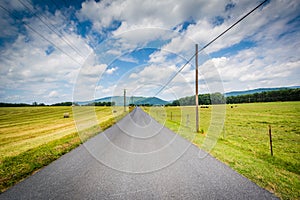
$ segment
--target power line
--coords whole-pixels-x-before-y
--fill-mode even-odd
[[[201,48],[197,53],[201,52],[202,51],[218,39],[235,26],[247,17],[257,9],[260,7],[269,0],[264,0],[263,2],[258,5],[241,18],[224,31],[215,38],[213,39]],[[172,75],[165,85],[162,86],[159,90],[154,96],[157,96],[160,92],[164,90],[169,83],[183,70],[191,60],[195,57],[196,53],[195,53],[176,73]]]
[[[70,55],[62,49],[59,47],[54,43],[48,39],[32,27],[30,25],[23,21],[14,14],[7,9],[1,5],[0,4],[0,8],[1,8],[5,11],[15,19],[16,19],[22,22],[24,25],[37,34],[42,38],[54,46],[59,50],[66,55],[72,60],[81,66],[83,64],[81,63],[76,60]]]
[[[162,91],[166,88],[166,87],[177,75],[178,74],[185,68],[188,63],[189,65],[189,62],[195,57],[195,53],[180,69],[174,74],[173,74],[167,82],[167,83],[163,85],[160,89],[154,96],[156,96]]]
[[[227,32],[236,25],[243,20],[257,9],[269,0],[266,0],[264,1],[250,11],[236,22],[233,24],[219,35],[215,38],[212,40],[198,51],[199,52],[205,49],[206,48],[215,41]]]
[[[71,42],[62,34],[57,30],[54,29],[58,29],[55,26],[49,23],[49,24],[46,22],[30,8],[20,0],[17,0],[26,8],[35,16],[45,25],[54,33],[63,41],[71,48],[81,57],[84,59],[85,58],[77,48],[71,44]],[[25,1],[29,2],[27,0]]]

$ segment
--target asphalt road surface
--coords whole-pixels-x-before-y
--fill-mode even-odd
[[[208,155],[201,159],[198,154],[206,154],[189,142],[158,123],[138,107],[114,126],[108,129],[62,157],[0,195],[0,199],[118,199],[242,199],[277,199],[274,195],[258,186],[219,161]]]

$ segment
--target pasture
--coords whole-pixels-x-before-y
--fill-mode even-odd
[[[1,192],[27,176],[73,149],[89,138],[114,124],[118,119],[124,115],[123,110],[116,107],[90,107],[86,106],[82,107],[73,107],[4,107],[0,108],[0,186]],[[69,117],[64,118],[64,113],[69,113]],[[76,128],[74,120],[76,117],[77,126]],[[116,109],[114,114],[111,109]]]
[[[275,102],[273,103],[257,103],[230,105],[224,105],[224,107],[218,105],[201,108],[199,106],[200,120],[200,133],[195,133],[195,107],[144,107],[145,110],[158,121],[189,140],[194,144],[208,151],[213,156],[262,187],[274,193],[282,199],[300,199],[300,126],[299,122],[300,116],[300,102]],[[273,143],[273,148],[274,156],[270,156],[270,150],[268,128],[271,124]],[[215,126],[223,123],[222,118],[223,113],[225,118],[224,126],[219,133]],[[213,140],[217,141],[216,145]],[[214,148],[210,149],[211,145]]]

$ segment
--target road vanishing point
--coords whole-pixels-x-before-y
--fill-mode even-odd
[[[138,107],[113,126],[89,140],[82,145],[68,153],[23,181],[17,184],[0,195],[0,199],[100,199],[208,199],[278,199],[273,194],[257,185],[214,158],[186,140],[157,122]],[[202,159],[200,155],[206,155]]]

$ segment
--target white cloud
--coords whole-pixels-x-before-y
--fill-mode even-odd
[[[106,52],[109,54],[115,55],[118,56],[119,56],[123,53],[121,51],[112,49]]]
[[[81,68],[74,85],[73,98],[74,101],[87,101],[95,98],[95,91],[97,88],[97,84],[100,78],[106,70],[107,66],[106,64],[96,64],[94,65],[85,65]]]
[[[250,88],[265,87],[273,87],[300,84],[296,77],[300,75],[299,57],[296,52],[298,52],[299,41],[294,39],[299,37],[299,31],[289,33],[289,35],[281,35],[292,28],[289,21],[296,16],[299,5],[292,1],[288,3],[280,1],[273,1],[263,9],[257,11],[243,22],[223,36],[207,49],[206,52],[213,52],[230,46],[238,43],[244,39],[253,40],[257,46],[247,50],[242,50],[235,55],[212,59],[213,64],[217,67],[224,84],[226,91],[235,90],[242,90]],[[203,45],[215,37],[240,17],[241,14],[253,6],[252,4],[241,4],[240,1],[236,7],[243,8],[232,14],[235,18],[230,18],[218,27],[208,22],[207,18],[200,19],[195,25],[190,25],[182,36],[178,36],[172,39],[170,43],[162,48],[175,52],[179,55],[193,55],[194,45],[190,41],[194,40]],[[150,56],[152,62],[165,62],[166,59],[165,52],[156,52]],[[206,77],[206,81],[212,82],[211,76],[209,70],[203,73]],[[210,61],[203,64],[207,66]],[[279,14],[274,16],[274,12]],[[203,68],[209,69],[208,66]]]
[[[164,83],[195,53],[195,43],[199,43],[200,48],[223,31],[248,11],[257,5],[257,1],[217,1],[193,0],[187,1],[175,0],[157,1],[119,0],[113,1],[106,0],[98,2],[90,1],[82,2],[82,8],[75,13],[80,21],[89,20],[92,24],[92,31],[87,31],[85,37],[80,36],[76,20],[70,18],[73,7],[66,11],[56,10],[54,14],[40,8],[35,11],[48,23],[55,26],[59,34],[53,32],[35,16],[24,15],[22,20],[40,33],[44,37],[51,41],[54,45],[46,41],[27,27],[21,26],[4,12],[0,12],[0,24],[3,29],[0,33],[0,38],[4,38],[5,42],[0,48],[0,65],[1,91],[5,91],[0,97],[0,101],[19,101],[19,97],[28,102],[38,101],[45,102],[50,101],[63,101],[72,98],[73,83],[77,85],[81,92],[77,95],[81,98],[91,98],[95,93],[96,83],[104,72],[108,74],[117,74],[121,76],[124,71],[124,66],[114,67],[106,70],[107,66],[116,59],[127,62],[138,63],[139,59],[128,54],[138,49],[153,47],[155,51],[147,58],[143,57],[146,67],[131,71],[116,84],[109,81],[99,90],[102,95],[108,95],[112,90],[121,91],[124,83],[129,90],[135,91],[139,94],[151,94]],[[300,67],[299,49],[300,43],[300,29],[296,17],[299,16],[300,5],[297,0],[289,1],[272,0],[261,9],[257,10],[243,21],[207,48],[200,57],[202,66],[200,66],[201,90],[208,89],[207,85],[216,83],[216,75],[220,75],[226,91],[262,87],[269,87],[293,85],[299,85]],[[187,66],[162,94],[167,98],[173,90],[179,96],[183,96],[193,92],[193,85],[190,90],[184,89],[194,81],[194,59],[191,64]],[[247,49],[234,50],[207,61],[208,56],[204,52],[211,53],[237,45],[243,40],[251,41],[254,45]],[[25,9],[18,1],[4,1],[9,8],[18,12]],[[225,21],[218,25],[212,22],[218,17]],[[227,3],[235,3],[233,9],[225,10]],[[97,49],[93,49],[88,44],[95,44],[102,40]],[[182,29],[187,21],[192,23],[188,26]],[[211,70],[215,66],[217,70]]]
[[[7,6],[6,7],[19,11],[27,10],[26,9],[18,0],[3,0],[2,3],[3,3]]]
[[[118,67],[113,67],[108,69],[104,72],[107,74],[111,75],[116,71],[118,70]]]
[[[122,76],[114,86],[114,95],[122,95],[120,92],[126,87],[129,96],[151,96],[155,95],[158,90],[164,86],[172,75],[178,70],[175,65],[167,66],[162,67],[162,66],[152,64],[147,66],[139,66],[130,71]],[[191,72],[193,77],[193,71],[188,71],[181,75],[177,76],[172,83],[166,86],[166,87],[158,96],[168,100],[174,100],[174,95],[177,97],[183,94],[187,94],[191,95],[193,90],[190,89],[190,84],[187,79]],[[103,95],[103,89],[99,89],[100,93],[97,95]]]
[[[56,98],[60,95],[59,94],[58,92],[54,90],[55,91],[51,91],[48,96],[50,98]]]
[[[1,38],[5,38],[16,37],[18,33],[18,28],[12,25],[14,22],[14,20],[8,16],[8,14],[4,12],[0,12],[0,26],[6,28],[2,28],[2,30],[0,32],[0,36]]]
[[[142,70],[142,71],[138,73],[138,75],[142,81],[147,82],[152,82],[161,83],[166,82],[167,79],[174,73],[175,73],[177,68],[174,65],[170,66],[163,66],[151,65],[146,67]]]
[[[294,61],[288,59],[288,56],[283,56],[283,53],[278,53],[280,47],[272,49],[268,49],[268,44],[267,43],[265,47],[261,46],[246,50],[240,51],[238,54],[227,57],[214,58],[211,61],[217,68],[222,79],[226,91],[238,90],[253,89],[261,87],[275,87],[286,86],[299,85],[298,77],[300,76],[300,59]],[[286,46],[288,50],[287,54],[291,53],[294,48],[289,46],[290,45]],[[276,54],[281,56],[276,57]],[[275,61],[274,58],[278,58]]]
[[[80,73],[81,76],[84,77],[91,78],[91,79],[100,77],[105,71],[107,67],[107,65],[105,64],[97,64],[95,65],[85,65],[81,68]],[[89,81],[85,79],[84,81]]]
[[[31,102],[35,101],[49,103],[53,103],[52,99],[49,99],[49,93],[55,91],[68,94],[67,100],[61,95],[54,101],[60,101],[71,100],[72,96],[72,85],[76,78],[78,70],[81,67],[69,57],[71,57],[78,62],[83,63],[86,58],[79,56],[77,52],[69,46],[80,49],[82,55],[88,55],[91,50],[84,39],[73,32],[65,32],[65,28],[70,25],[65,23],[65,16],[58,12],[53,15],[45,12],[48,18],[48,23],[51,23],[65,36],[61,37],[47,28],[39,19],[33,17],[25,19],[31,27],[53,43],[54,45],[45,40],[27,27],[24,27],[26,31],[18,33],[17,38],[11,43],[7,43],[5,47],[1,49],[0,64],[1,90],[22,91],[22,102]],[[54,50],[47,55],[46,51],[50,46]],[[10,99],[3,97],[1,101],[10,101]],[[60,49],[65,51],[61,53]]]
[[[118,90],[116,86],[116,85],[112,84],[114,85],[108,85],[110,86],[104,85],[106,86],[102,85],[98,85],[95,90],[95,99],[103,97],[114,96],[121,96],[122,94],[122,92],[123,88],[120,88],[120,91],[115,91]]]
[[[209,53],[217,51],[223,48],[229,47],[240,42],[241,40],[245,39],[252,40],[258,43],[267,39],[273,40],[282,33],[290,29],[288,22],[291,18],[297,16],[297,12],[300,8],[300,5],[295,3],[295,1],[291,1],[287,4],[283,1],[273,1],[261,10],[257,10],[251,15],[216,41],[205,50],[205,52]],[[171,41],[171,42],[163,47],[164,48],[183,56],[193,55],[194,47],[194,43],[199,43],[199,48],[203,47],[206,44],[213,39],[236,21],[249,10],[255,6],[257,2],[245,1],[236,3],[236,7],[230,12],[225,12],[224,10],[218,13],[214,9],[211,14],[206,17],[200,18],[196,20],[196,24],[191,24],[181,36],[176,35]],[[215,16],[219,15],[224,17],[224,23],[219,26],[212,25],[211,20],[212,15]],[[274,13],[278,13],[278,15],[274,15]],[[156,51],[156,57],[158,57],[157,53]]]
[[[139,77],[137,73],[131,73],[129,77],[129,78],[134,79],[138,78]]]
[[[185,1],[177,0],[155,1],[147,0],[143,1],[133,0],[124,0],[110,1],[106,0],[101,2],[87,1],[82,4],[82,9],[76,15],[82,20],[89,20],[93,22],[95,29],[102,29],[110,26],[114,20],[118,20],[124,22],[123,25],[126,26],[125,30],[132,30],[131,27],[137,27],[141,26],[146,27],[158,27],[170,29],[182,23],[190,17],[197,21],[199,19],[205,17],[210,17],[216,13],[220,13],[224,10],[225,6],[229,1],[221,1],[223,2],[212,1],[208,3],[204,0],[199,1]],[[124,31],[123,26],[122,29]]]
[[[131,56],[122,56],[117,59],[125,62],[134,63],[138,63],[138,60],[135,58]]]

